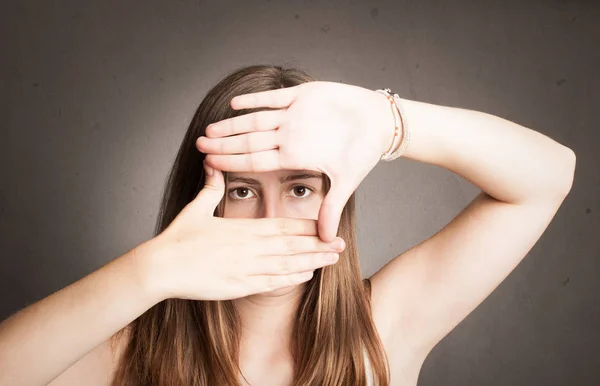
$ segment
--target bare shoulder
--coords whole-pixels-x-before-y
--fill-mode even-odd
[[[129,326],[121,330],[110,338],[96,347],[75,363],[59,376],[52,381],[48,386],[78,386],[84,384],[88,386],[110,386],[119,360],[129,338],[130,330]]]

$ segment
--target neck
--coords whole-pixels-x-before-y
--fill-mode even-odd
[[[277,351],[284,347],[287,349],[291,336],[296,314],[305,285],[303,284],[267,293],[257,294],[233,300],[241,318],[241,344],[249,343],[254,347],[261,347]]]

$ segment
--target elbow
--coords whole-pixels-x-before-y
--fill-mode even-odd
[[[572,188],[574,181],[576,166],[576,153],[571,149],[565,146],[565,161],[563,162],[564,168],[562,171],[561,176],[562,183],[559,189],[560,196],[564,199],[568,195]]]

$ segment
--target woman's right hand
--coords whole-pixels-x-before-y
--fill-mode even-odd
[[[270,291],[310,280],[315,269],[335,263],[345,247],[343,240],[338,238],[331,243],[324,243],[317,235],[317,221],[308,219],[274,218],[252,219],[238,219],[214,217],[213,212],[223,197],[225,189],[224,177],[221,171],[213,169],[212,176],[207,173],[206,183],[195,199],[188,204],[162,233],[149,241],[152,245],[151,282],[159,287],[161,298],[178,298],[200,300],[224,300],[242,297],[252,294]]]

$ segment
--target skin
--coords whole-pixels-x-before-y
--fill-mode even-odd
[[[481,191],[455,218],[434,235],[397,256],[371,277],[373,318],[389,360],[392,385],[415,385],[422,365],[429,352],[497,287],[523,259],[539,239],[568,195],[574,180],[576,157],[572,150],[541,133],[496,116],[482,112],[415,101],[400,98],[411,134],[410,144],[403,154],[404,159],[436,165],[454,173],[478,187]],[[387,97],[367,88],[332,82],[310,82],[298,86],[237,96],[230,101],[233,109],[270,107],[278,110],[249,113],[209,125],[206,130],[207,136],[198,139],[197,148],[207,154],[208,164],[223,171],[267,171],[279,168],[319,170],[327,174],[333,183],[319,214],[319,235],[326,242],[334,237],[343,204],[377,162],[392,141],[394,122]]]
[[[412,140],[404,158],[432,164],[454,172],[482,190],[456,217],[434,235],[398,255],[371,277],[373,318],[389,359],[392,386],[414,386],[428,353],[500,284],[530,251],[548,226],[570,191],[575,173],[576,157],[572,150],[542,134],[493,115],[467,110],[402,100],[412,129]],[[284,111],[261,113],[269,119],[261,120],[249,114],[216,124],[210,130],[214,138],[198,140],[199,149],[207,153],[225,150],[234,154],[245,153],[244,146],[251,144],[256,152],[269,148],[268,158],[220,154],[211,156],[211,166],[220,170],[236,171],[230,167],[246,168],[250,165],[262,168],[285,164],[311,153],[305,162],[320,162],[300,169],[328,171],[333,187],[323,201],[334,191],[337,198],[349,195],[371,169],[348,167],[347,162],[362,164],[369,158],[369,167],[374,166],[389,142],[393,125],[386,97],[369,90],[345,85],[315,82],[306,86],[262,94],[272,107],[294,106]],[[156,243],[149,243],[96,271],[93,275],[43,300],[0,327],[0,365],[7,363],[13,374],[23,375],[33,356],[37,365],[27,384],[41,384],[40,380],[52,378],[76,358],[81,358],[50,385],[89,384],[106,385],[118,357],[111,356],[107,338],[161,299],[149,286],[148,271],[137,256],[154,256]],[[244,338],[240,362],[245,375],[254,384],[263,384],[274,364],[281,364],[280,385],[290,378],[289,359],[283,349],[285,342],[277,339],[289,335],[289,318],[300,285],[238,299],[243,312]],[[283,171],[255,170],[242,173],[258,180],[261,194],[257,200],[233,204],[225,215],[262,217],[286,215],[314,219],[320,201],[311,196],[304,201],[288,196],[289,190],[277,181]],[[230,133],[239,126],[245,132],[279,129],[258,141],[251,141],[244,135],[236,136],[231,148],[222,145],[219,133]],[[313,157],[311,151],[325,132],[330,133],[340,153],[322,152],[321,157]],[[343,200],[333,199],[331,209],[326,209],[324,227],[331,239]],[[238,97],[238,107],[266,106],[260,97],[250,96],[245,103]],[[57,351],[63,336],[70,336],[68,349]],[[320,115],[327,124],[329,132],[315,124]],[[340,102],[340,105],[316,103],[316,99]],[[105,312],[107,306],[115,307],[116,299],[120,308]],[[364,130],[364,122],[372,123],[372,130]],[[352,154],[341,163],[339,155]],[[279,124],[279,118],[294,125]],[[258,359],[248,354],[256,349]],[[80,307],[68,307],[75,300]]]
[[[240,347],[240,366],[246,379],[253,385],[281,385],[291,381],[293,373],[291,357],[287,349],[291,335],[292,319],[305,283],[254,295],[234,300],[239,310],[243,326],[242,341]],[[224,217],[239,218],[279,218],[283,217],[316,219],[324,196],[322,177],[318,172],[288,171],[280,171],[245,173],[229,173],[226,192],[226,201]]]

